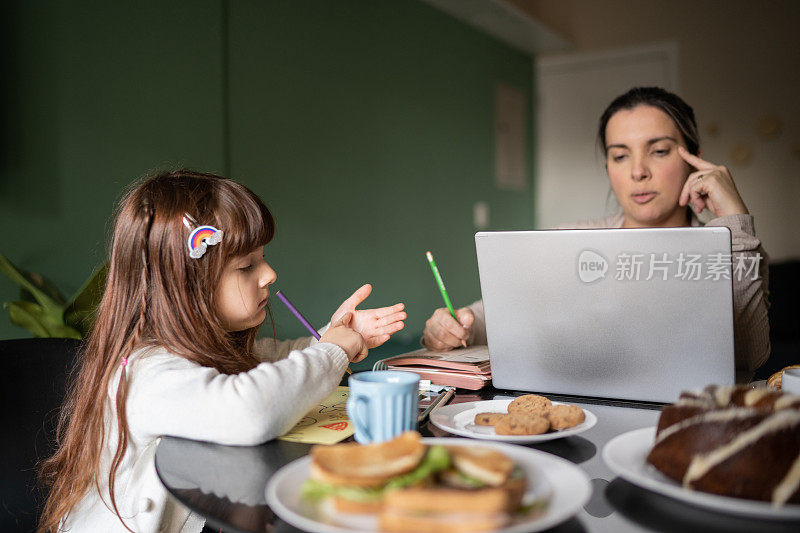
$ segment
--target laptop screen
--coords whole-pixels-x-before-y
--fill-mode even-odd
[[[560,394],[661,402],[673,401],[683,389],[701,388],[709,383],[734,384],[732,279],[730,231],[723,227],[695,228],[602,229],[505,232],[478,232],[475,238],[494,387],[498,388]]]

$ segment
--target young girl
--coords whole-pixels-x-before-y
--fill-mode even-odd
[[[198,532],[204,521],[168,497],[155,472],[154,455],[159,436],[166,434],[233,445],[255,445],[277,437],[291,428],[307,411],[333,392],[349,363],[363,360],[369,347],[378,346],[403,327],[403,304],[371,310],[355,310],[372,289],[365,284],[338,308],[318,343],[312,338],[278,342],[273,339],[255,340],[257,329],[266,317],[269,287],[277,277],[262,255],[273,235],[275,222],[263,202],[245,186],[221,177],[184,170],[156,175],[132,188],[119,204],[111,245],[110,265],[105,292],[61,415],[58,434],[59,450],[43,464],[40,475],[50,490],[38,530],[44,532],[175,531]]]

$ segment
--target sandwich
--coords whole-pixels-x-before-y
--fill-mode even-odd
[[[391,492],[387,496],[379,516],[380,531],[390,532],[443,533],[460,533],[492,531],[505,527],[511,520],[511,515],[508,511],[508,492],[498,488],[490,488],[467,490],[438,486],[426,488],[413,488]]]
[[[336,510],[353,513],[374,513],[379,511],[386,494],[410,487],[432,484],[436,473],[450,467],[449,455],[443,446],[427,446],[422,443],[419,433],[410,431],[391,441],[373,444],[346,443],[327,446],[317,445],[311,449],[310,479],[305,482],[302,488],[302,495],[306,500],[318,502],[325,499],[331,499]]]
[[[453,446],[446,449],[450,459],[450,467],[437,473],[437,484],[386,493],[379,515],[379,523],[382,531],[399,531],[432,532],[438,533],[492,531],[508,525],[520,507],[526,485],[524,473],[504,454],[491,448],[478,446],[459,447]]]

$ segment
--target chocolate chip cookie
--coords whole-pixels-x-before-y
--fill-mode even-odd
[[[504,413],[488,412],[483,413],[479,413],[475,415],[474,424],[484,426],[495,426],[499,421],[508,416],[508,414]]]
[[[495,424],[495,433],[499,435],[537,435],[547,432],[550,427],[550,423],[547,418],[541,416],[518,414],[509,414]]]
[[[557,430],[569,428],[577,425],[581,423],[585,420],[585,413],[581,408],[575,405],[556,405],[551,407],[547,417],[553,430]]]
[[[518,397],[509,404],[508,408],[508,412],[514,414],[524,414],[531,415],[546,416],[552,406],[551,400],[543,396],[531,394]]]

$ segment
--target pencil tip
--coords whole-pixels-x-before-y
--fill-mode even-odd
[[[430,260],[432,259],[432,255],[430,251],[427,251],[426,254],[427,258]]]

